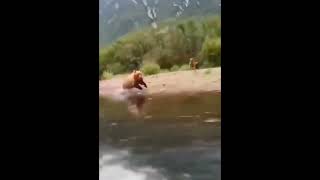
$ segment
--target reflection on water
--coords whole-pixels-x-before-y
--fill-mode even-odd
[[[144,105],[146,101],[146,97],[142,95],[138,95],[136,96],[132,96],[128,97],[128,110],[135,115],[139,115],[143,113],[143,105]]]
[[[220,180],[221,176],[220,172],[221,168],[220,164],[221,160],[220,133],[220,96],[208,93],[191,96],[183,95],[179,96],[153,97],[135,97],[129,98],[127,102],[121,102],[111,101],[107,99],[100,98],[99,144],[100,164],[100,180],[107,180],[111,179],[116,180],[128,179],[133,180],[154,180],[205,179],[213,179]],[[134,116],[130,110],[130,106],[135,107],[139,112],[139,116]]]

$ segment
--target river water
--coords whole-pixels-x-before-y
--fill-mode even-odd
[[[141,97],[132,98],[125,102],[114,101],[101,97],[99,104],[99,179],[102,180],[209,180],[221,180],[221,123],[220,119],[221,100],[220,95],[212,93],[201,93],[196,95],[187,95],[183,94],[171,96]]]

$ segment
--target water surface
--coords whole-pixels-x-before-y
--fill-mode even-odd
[[[220,113],[221,104],[220,96],[212,93],[203,93],[195,95],[177,95],[173,96],[141,97],[132,98],[125,102],[118,102],[103,98],[100,98],[99,125],[99,130],[100,180],[177,180],[181,179],[206,180],[221,180],[221,172]]]

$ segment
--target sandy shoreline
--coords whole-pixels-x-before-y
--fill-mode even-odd
[[[221,93],[221,68],[210,68],[208,69],[200,69],[195,72],[190,70],[188,71],[182,71],[163,73],[158,74],[144,77],[145,82],[148,86],[148,88],[141,91],[134,89],[133,91],[138,93],[140,92],[144,94],[151,95],[172,95],[182,93],[188,93],[192,94],[202,92],[212,92]],[[99,96],[113,96],[118,93],[122,92],[122,87],[121,89],[123,79],[127,75],[120,75],[108,80],[104,80],[99,82]]]

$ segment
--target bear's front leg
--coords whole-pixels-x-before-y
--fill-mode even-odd
[[[139,89],[142,90],[142,87],[139,86],[139,84],[136,84],[134,87]]]
[[[147,89],[147,86],[145,82],[143,81],[140,83],[145,86]]]

